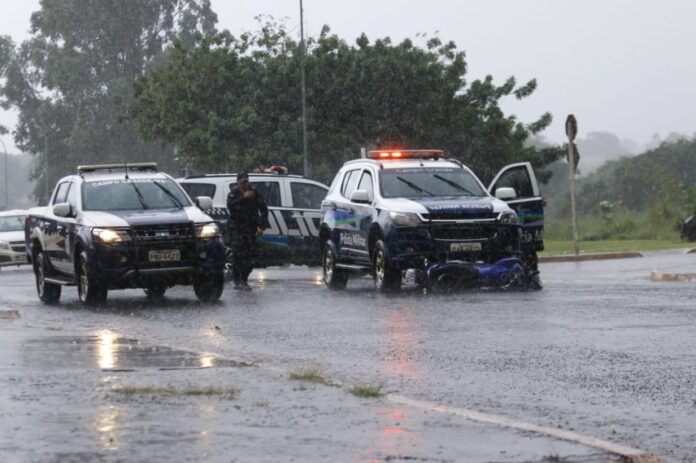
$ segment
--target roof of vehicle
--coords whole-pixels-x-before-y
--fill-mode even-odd
[[[70,177],[82,178],[86,181],[93,182],[122,179],[126,178],[126,172],[87,172],[80,175],[74,175]],[[166,179],[170,178],[164,173],[151,171],[153,172],[128,172],[127,177],[130,179],[150,179],[155,178]]]
[[[14,210],[0,211],[0,217],[24,215],[28,212],[25,210],[16,209]]]

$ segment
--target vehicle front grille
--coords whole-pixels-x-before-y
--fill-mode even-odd
[[[10,246],[14,252],[23,253],[26,251],[25,241],[19,241],[17,242],[12,242],[11,241]]]
[[[134,240],[139,242],[158,243],[166,243],[180,241],[186,241],[193,238],[193,227],[189,224],[161,224],[163,225],[140,227],[134,227],[132,232]]]
[[[498,214],[488,209],[484,209],[482,210],[467,211],[453,210],[446,210],[433,212],[425,214],[421,214],[424,220],[460,220],[491,219],[495,219]]]
[[[462,224],[440,225],[432,225],[428,227],[428,231],[433,239],[450,240],[480,240],[494,238],[497,233],[497,226],[494,224],[482,223],[484,224]]]

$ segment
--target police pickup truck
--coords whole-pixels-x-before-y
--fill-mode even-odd
[[[258,240],[258,255],[254,266],[261,267],[291,264],[300,265],[319,265],[321,259],[319,241],[319,223],[321,202],[327,194],[328,187],[321,183],[295,175],[273,172],[269,173],[249,173],[249,180],[252,186],[268,205],[268,221],[270,226]],[[178,180],[186,192],[192,197],[201,195],[213,198],[213,208],[205,212],[219,224],[224,234],[229,214],[226,204],[228,194],[236,185],[236,174],[208,174],[191,176]],[[229,248],[227,254],[229,265],[234,258]]]
[[[404,270],[416,269],[416,281],[426,286],[437,286],[460,279],[465,284],[503,287],[522,286],[528,289],[540,289],[536,253],[543,248],[543,203],[532,167],[528,162],[506,166],[486,189],[471,170],[457,160],[445,158],[442,150],[384,150],[370,152],[366,158],[347,162],[338,172],[322,205],[320,233],[324,282],[331,289],[344,289],[350,275],[372,272],[376,288],[381,291],[399,289]]]
[[[87,304],[104,302],[110,289],[143,288],[148,298],[161,298],[169,287],[179,284],[192,284],[196,295],[202,302],[220,299],[223,289],[224,245],[217,225],[201,209],[211,208],[211,198],[197,197],[194,205],[187,195],[171,177],[158,171],[155,163],[79,166],[77,174],[62,178],[56,186],[48,206],[30,209],[25,224],[26,247],[33,265],[38,296],[44,303],[56,303],[60,299],[62,286],[76,285],[80,301]]]

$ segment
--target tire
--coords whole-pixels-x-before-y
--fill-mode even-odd
[[[389,292],[399,290],[401,283],[401,272],[392,266],[387,249],[383,241],[379,240],[375,245],[372,252],[373,260],[373,276],[375,287],[379,292]]]
[[[155,285],[157,284],[143,288],[147,299],[153,301],[161,300],[166,292],[167,287],[163,285]]]
[[[39,250],[33,259],[33,264],[36,282],[37,293],[41,302],[48,304],[55,304],[59,302],[61,294],[62,287],[56,284],[46,282],[45,279],[48,273],[46,258],[43,252]]]
[[[96,279],[90,267],[86,253],[83,250],[78,256],[76,267],[76,276],[78,295],[81,303],[87,305],[92,305],[104,303],[107,298],[108,291],[105,285]]]
[[[222,296],[224,285],[225,272],[221,268],[221,270],[206,273],[196,278],[193,284],[194,291],[198,299],[203,302],[214,302],[219,300]]]
[[[330,240],[327,240],[323,248],[322,257],[322,266],[324,283],[330,290],[340,290],[345,289],[348,279],[348,273],[347,271],[336,268],[337,254],[334,243]]]

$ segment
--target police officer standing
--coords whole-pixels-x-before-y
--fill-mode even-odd
[[[268,209],[262,197],[251,187],[247,172],[237,174],[237,185],[229,194],[227,200],[227,206],[230,215],[228,223],[229,242],[233,252],[233,263],[232,270],[233,274],[234,288],[238,290],[250,290],[247,280],[253,268],[256,255],[256,237],[261,236],[268,225]]]

